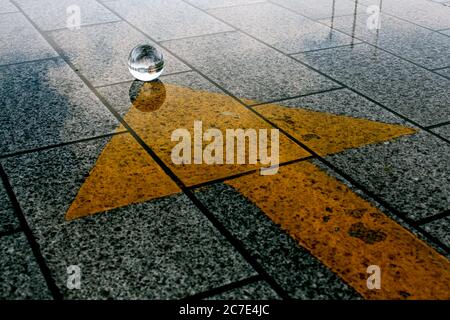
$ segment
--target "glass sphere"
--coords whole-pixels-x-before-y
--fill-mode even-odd
[[[151,81],[158,78],[163,71],[164,67],[164,58],[162,53],[158,49],[151,45],[146,44],[142,44],[137,46],[131,50],[128,60],[128,67],[131,74],[137,79],[143,81]]]

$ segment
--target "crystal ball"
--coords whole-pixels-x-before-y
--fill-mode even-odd
[[[131,50],[128,60],[128,67],[131,74],[137,79],[143,81],[151,81],[158,78],[163,71],[164,67],[164,60],[163,55],[158,49],[151,45],[147,44],[143,44],[137,46]]]

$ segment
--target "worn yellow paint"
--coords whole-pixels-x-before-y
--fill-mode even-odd
[[[371,299],[450,299],[450,262],[411,233],[396,223],[374,206],[357,195],[344,184],[329,175],[310,162],[302,162],[281,167],[278,174],[270,176],[249,175],[234,179],[227,182],[256,205],[274,222],[287,232],[298,242],[360,293],[363,297]],[[381,289],[368,290],[366,281],[369,276],[366,272],[368,265],[378,265],[381,269]]]
[[[130,126],[145,142],[185,184],[189,186],[260,168],[260,165],[240,164],[230,164],[212,165],[204,164],[174,165],[171,158],[171,152],[176,143],[171,141],[171,135],[174,130],[180,128],[188,129],[192,137],[194,121],[203,121],[203,132],[210,128],[217,128],[225,135],[225,129],[272,129],[272,127],[234,99],[224,94],[195,90],[185,87],[165,83],[165,101],[156,108],[152,106],[153,112],[140,112],[142,108],[132,107],[125,116],[125,120]],[[280,141],[279,148],[280,162],[285,162],[306,157],[311,155],[284,135],[280,134]],[[203,148],[210,142],[203,141]],[[143,106],[142,101],[138,105]],[[148,97],[148,93],[143,93]]]
[[[224,94],[194,90],[186,87],[158,82],[144,83],[134,98],[131,106],[125,117],[126,121],[178,177],[188,186],[226,177],[259,168],[261,165],[239,164],[228,164],[214,165],[202,164],[176,165],[171,162],[171,150],[177,142],[171,142],[171,136],[174,129],[185,128],[193,134],[193,121],[203,121],[203,132],[210,128],[217,128],[223,132],[227,129],[272,129],[272,127],[234,99]],[[99,158],[66,215],[67,219],[77,218],[99,212],[172,194],[180,191],[135,141],[128,135],[113,137]],[[411,129],[399,126],[386,124],[365,120],[297,109],[283,111],[286,107],[272,105],[260,107],[257,111],[287,112],[293,120],[286,122],[312,123],[305,129],[297,129],[307,137],[309,130],[313,136],[320,134],[320,138],[315,143],[323,152],[332,153],[361,144],[388,140],[395,136],[410,133]],[[311,154],[280,133],[280,163],[306,157]],[[353,140],[352,136],[342,134],[342,130],[350,127],[355,136],[361,137]],[[332,139],[334,143],[329,144],[328,139]],[[125,130],[122,125],[117,130]],[[208,143],[204,141],[203,148]],[[292,135],[297,136],[295,130]],[[314,128],[312,122],[316,124]]]
[[[414,129],[399,125],[389,124],[346,116],[336,115],[297,108],[292,108],[271,104],[254,107],[255,110],[284,130],[298,140],[302,142],[318,154],[325,155],[336,153],[347,149],[389,140],[403,135],[415,133]]]
[[[67,212],[65,218],[69,220],[103,211],[176,193],[181,191],[177,186],[163,171],[159,166],[133,138],[130,134],[120,134],[112,137],[107,145],[100,155],[90,173]]]

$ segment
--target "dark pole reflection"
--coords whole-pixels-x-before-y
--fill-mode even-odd
[[[354,39],[356,27],[357,12],[358,8],[358,0],[356,0],[355,3],[354,12],[353,17],[354,15],[352,28],[351,41],[351,48],[355,47],[354,46]]]
[[[334,28],[334,24],[335,8],[335,1],[337,0],[333,0],[332,8],[331,21],[330,40],[332,37],[332,36]]]

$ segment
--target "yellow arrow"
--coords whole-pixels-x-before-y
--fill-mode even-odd
[[[303,162],[281,167],[279,173],[272,176],[262,176],[257,173],[226,181],[249,199],[298,242],[365,297],[385,299],[398,298],[450,299],[450,266],[449,261],[336,179],[331,177],[311,163]],[[202,121],[204,128],[216,128],[222,130],[236,128],[271,129],[269,125],[233,99],[221,94],[194,90],[174,85],[150,84],[148,88],[161,95],[155,99],[148,99],[145,89],[125,116],[126,121],[180,179],[188,186],[230,176],[258,168],[258,165],[174,165],[171,160],[171,150],[176,143],[169,139],[174,129],[185,128],[192,132],[193,121]],[[127,133],[113,137],[100,156],[66,214],[66,219],[73,219],[103,211],[176,193],[180,191],[172,181]],[[256,107],[257,111],[265,116],[320,155],[325,155],[373,143],[380,143],[403,135],[415,133],[413,129],[402,126],[270,104]],[[310,154],[283,135],[280,135],[280,163],[306,157]],[[366,281],[369,276],[366,272],[368,265],[378,265],[381,269],[381,289],[368,289]]]
[[[171,141],[171,133],[178,128],[187,128],[193,136],[193,122],[201,120],[205,129],[210,128],[217,128],[223,131],[233,128],[271,129],[272,127],[232,98],[222,94],[193,90],[189,88],[157,82],[146,84],[138,96],[133,106],[125,116],[126,121],[186,185],[193,185],[230,176],[258,168],[258,165],[241,165],[237,164],[210,165],[206,164],[174,165],[171,159],[171,151],[176,143]],[[126,135],[113,137],[99,158],[66,215],[66,219],[73,219],[103,211],[172,194],[179,191],[170,180],[136,142],[131,142],[131,137]],[[298,138],[310,144],[322,154],[333,153],[367,144],[384,141],[403,135],[414,133],[412,129],[396,125],[299,109],[292,109],[275,105],[261,106],[261,109],[280,116],[286,123],[292,123],[292,127],[287,128]],[[310,154],[281,134],[279,151],[281,163],[306,157]]]

